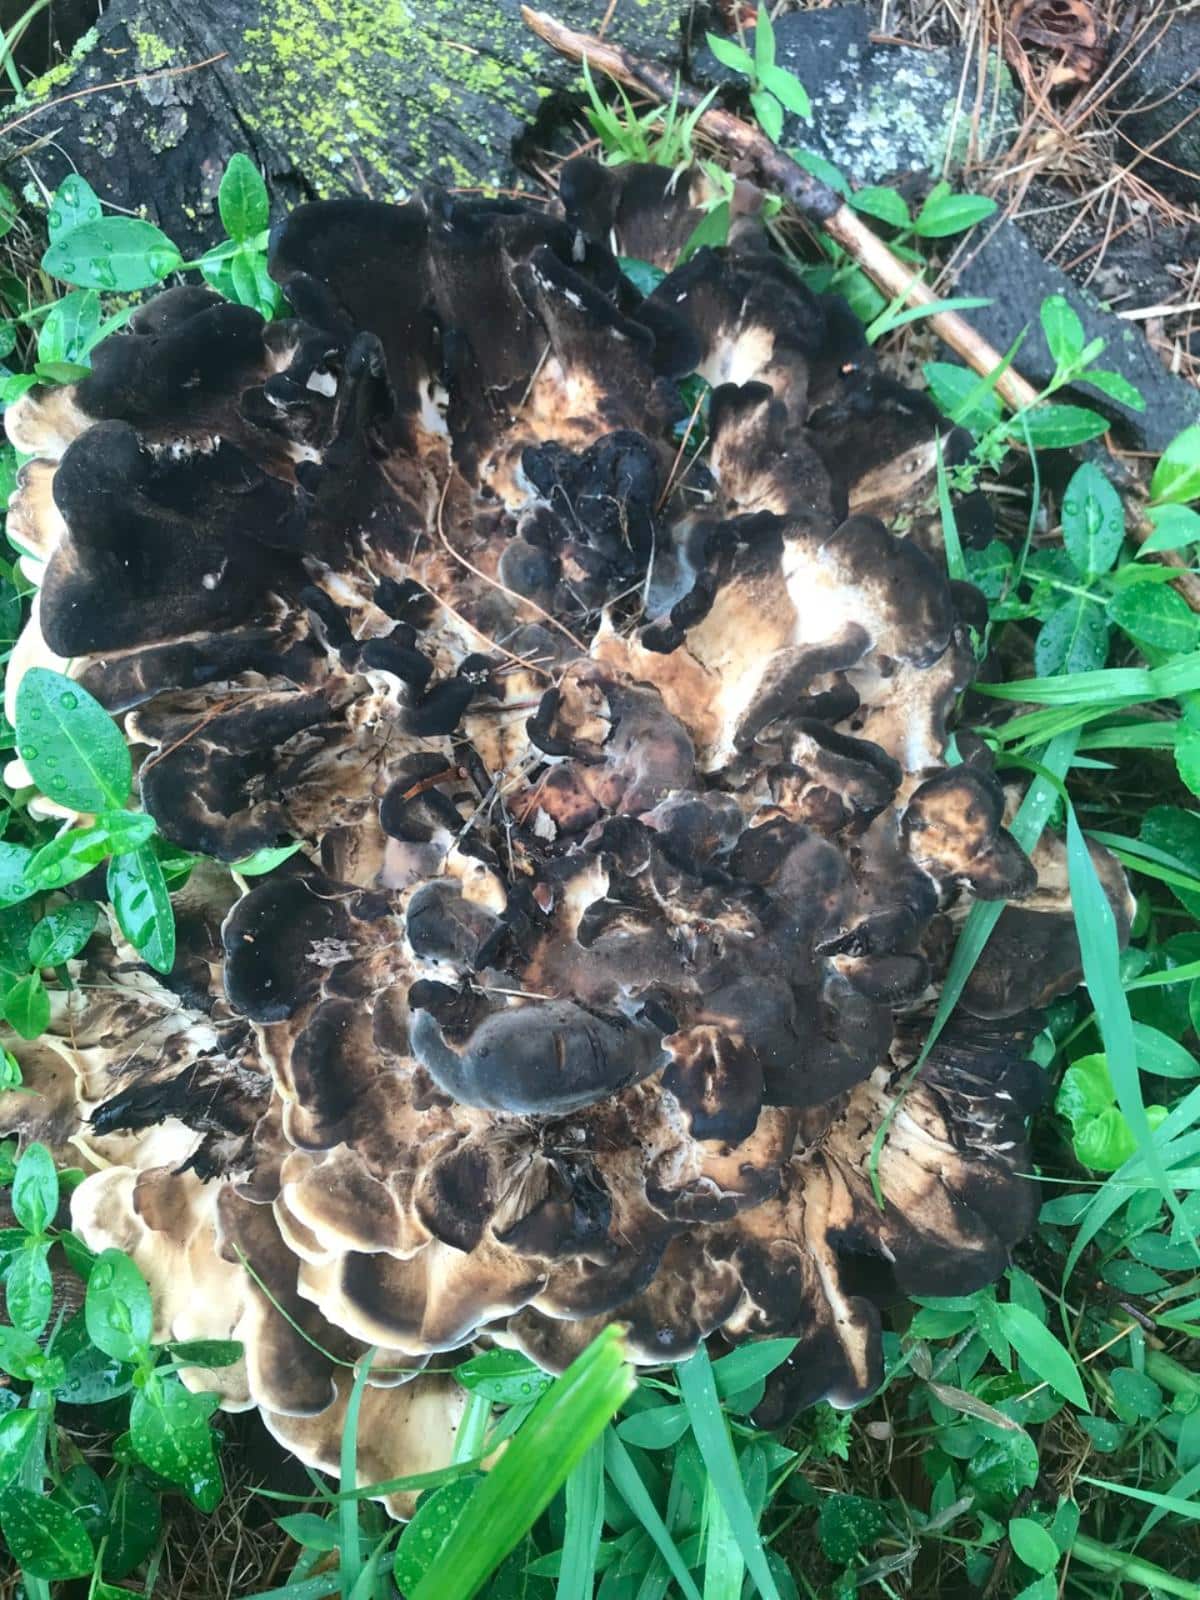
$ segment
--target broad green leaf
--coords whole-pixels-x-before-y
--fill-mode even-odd
[[[757,10],[753,39],[755,72],[760,77],[775,64],[775,38],[769,12],[760,0]]]
[[[127,1393],[132,1386],[132,1373],[129,1367],[97,1348],[88,1337],[84,1313],[80,1312],[68,1322],[55,1340],[54,1351],[65,1364],[61,1380],[54,1387],[55,1397],[73,1405],[99,1405]]]
[[[1173,589],[1159,584],[1137,584],[1121,590],[1109,601],[1108,616],[1139,644],[1176,655],[1195,649],[1200,640],[1200,618]]]
[[[199,1396],[188,1391],[176,1377],[155,1375],[134,1397],[130,1409],[130,1437],[138,1457],[153,1471],[184,1488],[201,1510],[212,1511],[221,1498],[222,1484],[209,1418],[216,1403],[215,1396]]]
[[[0,1370],[23,1381],[31,1381],[44,1358],[43,1352],[33,1337],[19,1328],[0,1326]]]
[[[726,1398],[739,1393],[754,1383],[766,1377],[788,1359],[796,1348],[797,1340],[784,1338],[768,1338],[745,1344],[712,1364],[713,1377],[719,1396]]]
[[[1193,795],[1200,795],[1200,728],[1181,727],[1175,743],[1174,752],[1177,770],[1181,779]]]
[[[1146,408],[1146,401],[1140,391],[1130,382],[1118,373],[1092,368],[1082,374],[1077,381],[1091,385],[1109,398],[1139,413],[1144,412]]]
[[[301,841],[296,840],[286,845],[275,847],[265,847],[238,861],[230,863],[230,869],[248,877],[269,873],[285,861],[289,859],[301,849]]]
[[[1145,553],[1182,549],[1200,539],[1200,514],[1186,506],[1167,504],[1148,507],[1147,515],[1155,531],[1140,545],[1140,550]]]
[[[59,1205],[59,1180],[49,1150],[42,1143],[32,1143],[25,1150],[18,1161],[12,1185],[12,1207],[17,1220],[31,1235],[43,1235],[53,1221]]]
[[[27,875],[34,853],[30,848],[10,841],[0,841],[0,906],[15,906],[37,891],[28,884]]]
[[[529,1402],[541,1396],[554,1382],[552,1377],[518,1351],[496,1348],[477,1355],[455,1367],[455,1379],[466,1389],[496,1403],[514,1405]]]
[[[241,1359],[244,1353],[244,1347],[239,1341],[207,1339],[184,1341],[171,1341],[165,1347],[173,1359],[183,1365],[205,1368],[219,1368],[234,1364]]]
[[[997,201],[983,196],[950,193],[948,185],[943,182],[935,186],[921,208],[913,225],[915,233],[924,238],[943,238],[962,232],[993,215],[997,209]]]
[[[0,1488],[8,1487],[18,1475],[38,1429],[38,1413],[25,1408],[9,1411],[0,1420]]]
[[[125,1578],[143,1563],[159,1539],[161,1528],[161,1507],[159,1498],[134,1472],[118,1467],[106,1482],[110,1507],[107,1542],[102,1560],[105,1577],[116,1579]]]
[[[763,87],[773,94],[786,110],[805,120],[811,120],[811,100],[805,87],[791,72],[776,65],[759,74]]]
[[[849,186],[844,176],[836,166],[825,158],[814,152],[794,147],[789,153],[797,164],[824,183],[836,193],[847,199],[851,198]]]
[[[17,981],[3,997],[3,1016],[21,1037],[27,1040],[35,1039],[45,1032],[50,1023],[50,1002],[39,973],[30,973]]]
[[[840,1567],[851,1563],[860,1552],[867,1550],[889,1526],[888,1512],[879,1501],[852,1494],[836,1493],[823,1498],[818,1519],[818,1536],[825,1554]]]
[[[1062,504],[1062,528],[1064,544],[1078,571],[1085,576],[1095,576],[1109,571],[1119,554],[1124,535],[1124,514],[1119,495],[1101,471],[1091,463],[1084,463],[1075,472],[1067,485]]]
[[[1200,498],[1200,425],[1192,425],[1185,429],[1171,441],[1157,464],[1151,482],[1151,499],[1155,502],[1187,503]]]
[[[91,1572],[95,1560],[92,1543],[81,1521],[66,1508],[41,1494],[15,1485],[0,1492],[0,1526],[12,1555],[26,1575],[46,1581],[83,1577]]]
[[[61,183],[51,200],[47,215],[48,236],[51,243],[55,243],[78,226],[100,220],[102,214],[99,198],[85,180],[77,174],[70,174]]]
[[[40,1335],[49,1321],[53,1299],[53,1284],[48,1258],[52,1240],[28,1237],[23,1248],[15,1253],[8,1266],[4,1281],[5,1305],[12,1325],[34,1336]]]
[[[336,1521],[306,1511],[276,1519],[277,1524],[287,1536],[306,1548],[325,1552],[338,1549],[338,1531]]]
[[[663,269],[651,263],[634,258],[621,256],[617,259],[622,273],[643,296],[650,296],[666,275]]]
[[[1138,838],[1146,845],[1174,858],[1193,876],[1200,878],[1200,815],[1193,811],[1170,805],[1151,806],[1142,818]],[[1180,883],[1170,882],[1172,892],[1194,917],[1200,918],[1200,893]]]
[[[146,288],[158,282],[182,266],[182,256],[171,240],[154,225],[132,217],[108,216],[75,227],[50,245],[42,258],[41,267],[53,277],[86,288],[122,292]]]
[[[218,207],[222,223],[230,238],[241,241],[257,235],[269,226],[269,198],[265,183],[257,167],[243,152],[237,152],[229,159],[218,190]]]
[[[1001,540],[992,540],[983,550],[963,549],[967,580],[973,584],[990,600],[998,600],[1011,585],[1014,563],[1012,552]]]
[[[774,95],[764,90],[753,90],[750,94],[751,105],[762,130],[773,143],[778,143],[782,135],[784,118],[782,107]]]
[[[443,1547],[483,1475],[473,1471],[467,1478],[459,1478],[422,1497],[416,1514],[400,1536],[392,1563],[392,1573],[401,1595],[411,1594],[440,1556]]]
[[[109,1248],[102,1252],[91,1271],[86,1290],[85,1311],[87,1333],[96,1347],[119,1361],[135,1363],[146,1356],[151,1341],[153,1317],[150,1293],[145,1281],[134,1262],[121,1251]]]
[[[132,779],[131,759],[124,737],[112,718],[84,688],[60,673],[36,666],[23,675],[15,701],[18,753],[43,793],[60,803],[85,812],[122,808],[129,796]]]
[[[1033,449],[1053,449],[1064,448],[1085,442],[1106,432],[1110,425],[1106,418],[1095,412],[1079,406],[1047,402],[1022,415],[1021,421],[1013,431],[1013,436],[1019,440],[1026,438]]]
[[[1053,294],[1043,300],[1040,310],[1042,328],[1052,357],[1059,368],[1069,367],[1077,361],[1084,346],[1086,332],[1078,315],[1063,294]]]
[[[690,1424],[686,1410],[680,1405],[662,1405],[640,1411],[621,1420],[616,1429],[618,1435],[624,1443],[643,1449],[658,1450],[670,1448],[688,1431]]]
[[[1039,1522],[1027,1517],[1018,1517],[1010,1520],[1008,1527],[1009,1538],[1014,1554],[1037,1574],[1047,1574],[1053,1571],[1057,1564],[1059,1555],[1058,1547],[1048,1531]]]
[[[29,946],[30,960],[36,968],[57,967],[79,954],[86,944],[96,925],[99,909],[92,901],[77,901],[49,913],[34,928],[30,936]]]
[[[474,1492],[449,1535],[436,1568],[426,1573],[408,1600],[467,1600],[530,1528],[632,1390],[634,1382],[619,1328],[609,1327],[539,1399],[523,1426]]]
[[[681,265],[702,247],[722,247],[727,241],[731,217],[731,209],[728,201],[722,201],[705,213],[685,242],[677,259],[677,265]]]
[[[996,1312],[1003,1332],[1020,1358],[1038,1377],[1084,1411],[1088,1410],[1087,1398],[1076,1366],[1070,1354],[1057,1338],[1026,1307],[1008,1302],[997,1303]]]
[[[100,297],[94,290],[70,293],[55,304],[39,330],[37,350],[39,370],[44,370],[47,364],[61,363],[79,365],[86,370],[88,354],[98,340],[101,318]]]
[[[875,218],[897,228],[906,228],[910,221],[909,208],[898,192],[892,188],[881,186],[868,186],[853,193],[850,197],[850,203],[853,209]]]
[[[754,69],[753,57],[745,48],[735,42],[710,33],[706,33],[706,42],[716,59],[733,70],[748,76],[752,74]]]
[[[99,814],[95,823],[85,828],[71,829],[35,852],[26,867],[26,881],[33,891],[45,891],[63,887],[85,875],[109,856],[133,850],[154,836],[155,821],[145,813],[120,811]]]
[[[1104,606],[1087,592],[1067,595],[1046,618],[1035,643],[1034,664],[1039,675],[1073,674],[1102,667],[1108,656],[1110,629]]]
[[[946,416],[977,434],[985,433],[1000,421],[1002,414],[1001,403],[993,391],[979,389],[979,379],[971,370],[948,363],[931,362],[924,364],[923,371],[934,400]]]
[[[107,891],[120,927],[130,942],[157,971],[169,974],[175,961],[175,923],[169,893],[162,869],[150,845],[111,858],[107,876]]]

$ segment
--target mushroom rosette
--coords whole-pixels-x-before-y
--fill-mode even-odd
[[[164,292],[94,351],[91,373],[70,390],[32,390],[7,416],[25,465],[9,522],[40,592],[13,669],[58,661],[120,718],[138,756],[141,802],[172,843],[228,863],[292,837],[302,850],[241,896],[208,866],[181,896],[177,970],[158,982],[120,945],[89,956],[89,985],[61,998],[50,1035],[17,1051],[36,1094],[5,1112],[54,1144],[72,1135],[106,1164],[77,1189],[73,1216],[89,1244],[127,1248],[152,1282],[164,1331],[242,1339],[246,1362],[221,1379],[224,1404],[254,1406],[305,1461],[334,1464],[349,1372],[366,1346],[380,1346],[360,1426],[364,1480],[445,1461],[460,1403],[444,1355],[484,1337],[558,1369],[614,1319],[643,1363],[684,1359],[702,1339],[789,1335],[800,1344],[771,1382],[760,1416],[775,1421],[816,1398],[854,1404],[880,1381],[880,1307],[898,1296],[967,1291],[997,1276],[1032,1215],[1024,1134],[1041,1075],[1024,1057],[1038,1005],[1079,982],[1079,953],[1054,843],[1032,863],[1003,826],[1007,799],[980,752],[947,766],[947,720],[976,667],[968,628],[979,602],[921,543],[884,525],[926,496],[936,447],[930,406],[880,373],[845,303],[811,295],[745,217],[727,249],[699,249],[644,297],[617,265],[623,255],[668,265],[700,216],[701,180],[573,161],[554,208],[426,193],[400,208],[353,199],[302,206],[276,231],[271,266],[295,315],[272,324],[199,288]],[[1013,900],[922,1073],[900,1093],[933,1007],[954,929],[972,898]],[[1119,918],[1128,915],[1120,873],[1096,856]],[[869,1152],[888,1118],[877,1171],[885,1207],[873,1198]]]

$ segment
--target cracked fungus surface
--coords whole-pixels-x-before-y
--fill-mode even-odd
[[[10,1042],[33,1094],[4,1096],[0,1121],[98,1166],[73,1194],[73,1222],[91,1246],[127,1249],[153,1285],[160,1338],[236,1337],[246,1348],[240,1367],[187,1376],[232,1408],[253,1406],[304,1461],[334,1467],[353,1360],[378,1345],[360,1428],[363,1483],[443,1465],[461,1409],[449,1353],[492,1340],[560,1369],[610,1320],[627,1322],[636,1359],[651,1364],[769,1333],[799,1340],[757,1414],[768,1425],[819,1398],[854,1404],[880,1381],[880,1309],[908,1294],[962,1293],[997,1276],[1032,1215],[1024,1134],[1041,1075],[1023,1056],[1041,1004],[1080,981],[1061,847],[1049,838],[1030,861],[1003,826],[1009,798],[967,736],[947,766],[947,719],[976,669],[967,631],[980,597],[947,579],[922,512],[935,456],[927,403],[880,375],[844,303],[810,296],[744,219],[729,249],[700,251],[644,298],[617,270],[616,253],[669,264],[697,221],[700,179],[576,162],[566,167],[557,211],[426,193],[403,208],[344,200],[299,208],[277,232],[271,262],[295,316],[272,324],[199,288],[164,292],[95,352],[92,373],[71,390],[33,391],[7,413],[10,437],[28,455],[9,523],[40,593],[10,670],[10,694],[29,665],[62,663],[122,721],[139,763],[140,799],[169,841],[227,862],[293,837],[301,851],[243,895],[211,862],[178,895],[179,961],[155,977],[119,939],[96,941],[41,1040]],[[896,1103],[971,898],[1010,898],[953,1022],[902,1103]],[[711,385],[686,449],[680,381]],[[879,1170],[884,1209],[871,1198],[868,1152],[890,1114]],[[1116,867],[1096,856],[1119,919],[1129,898]]]

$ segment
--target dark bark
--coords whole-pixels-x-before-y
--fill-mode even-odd
[[[79,170],[106,203],[144,213],[190,254],[218,237],[214,196],[228,156],[242,149],[262,167],[278,209],[315,196],[357,193],[390,200],[429,177],[447,184],[513,186],[519,179],[512,148],[554,92],[576,82],[576,71],[541,45],[522,24],[516,0],[289,0],[116,0],[80,42],[71,61],[30,86],[29,103],[12,107],[2,148],[10,182],[27,180],[22,155],[51,190],[69,170]],[[677,58],[683,0],[619,0],[609,36],[659,60]],[[557,9],[572,26],[594,30],[605,11],[603,0],[569,0]],[[223,52],[224,59],[193,71],[181,70]],[[122,88],[97,88],[131,78]]]

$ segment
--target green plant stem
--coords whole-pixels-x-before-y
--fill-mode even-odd
[[[1173,1394],[1190,1396],[1200,1399],[1200,1375],[1189,1370],[1163,1352],[1147,1348],[1145,1362],[1146,1375]]]
[[[1182,1600],[1200,1600],[1200,1585],[1174,1575],[1140,1557],[1115,1551],[1088,1536],[1077,1534],[1071,1548],[1071,1557],[1087,1565],[1118,1577],[1121,1582],[1136,1583],[1147,1589],[1178,1597]]]

